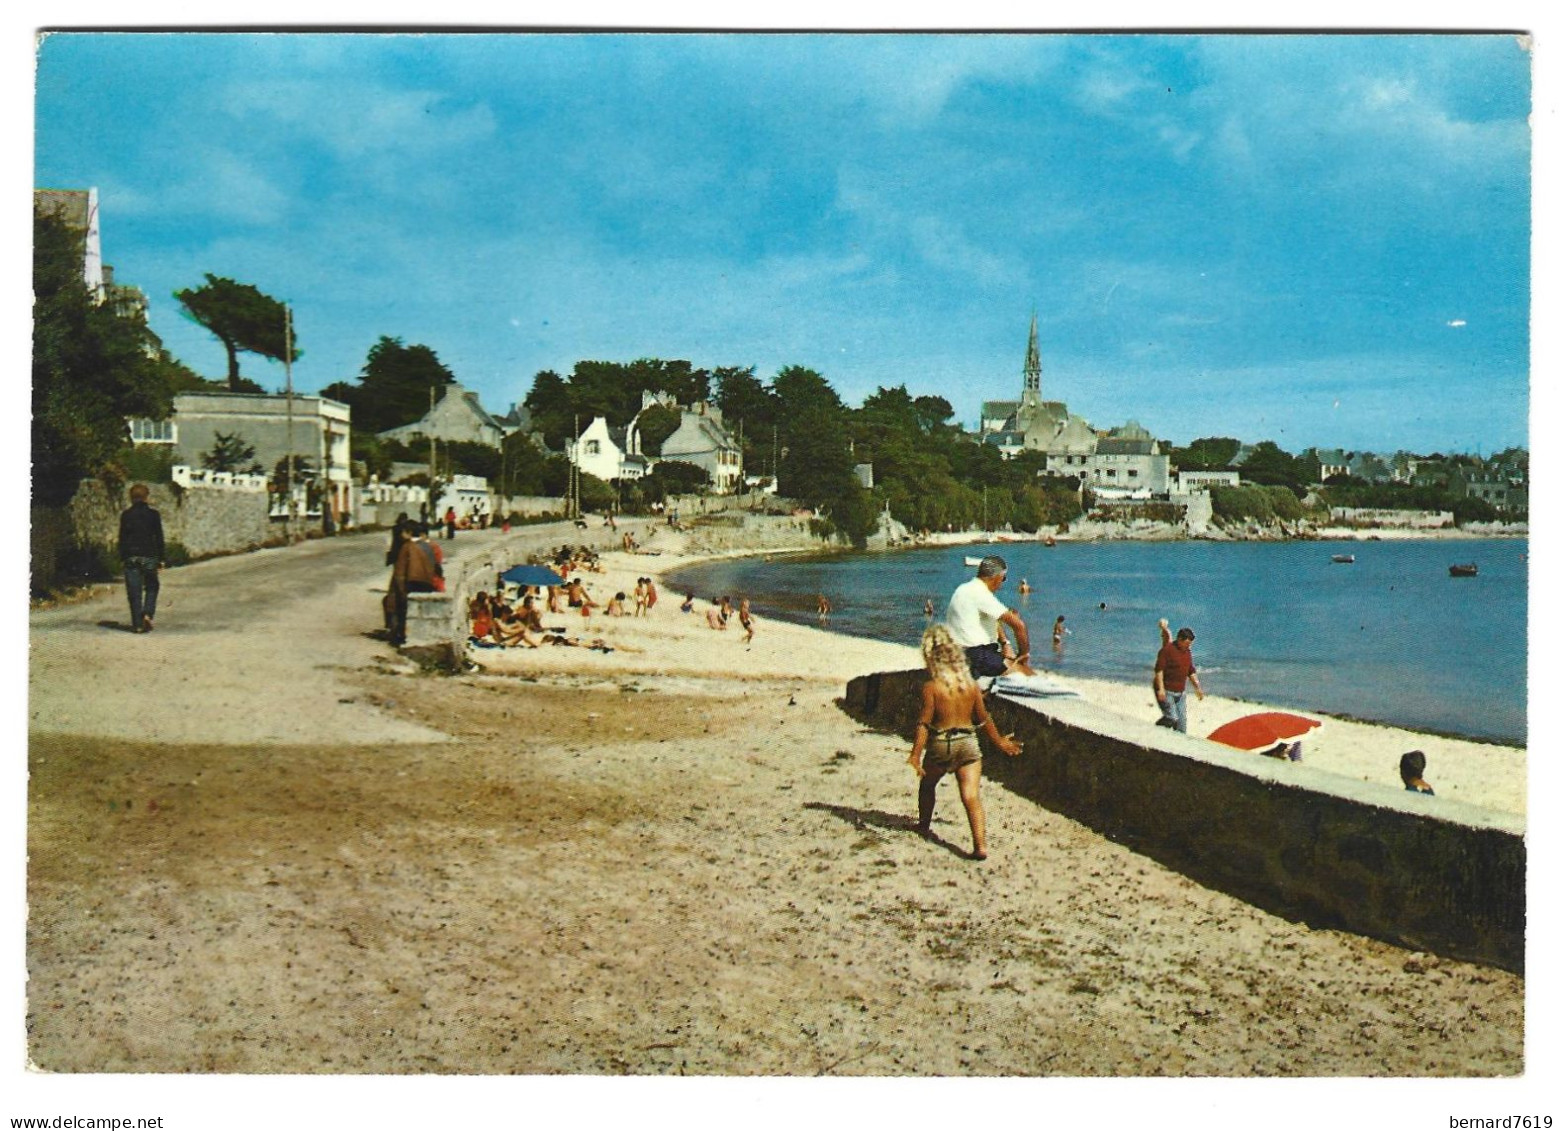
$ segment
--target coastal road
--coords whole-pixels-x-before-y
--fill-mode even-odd
[[[139,635],[128,631],[128,608],[122,584],[110,586],[88,599],[30,613],[29,728],[33,733],[78,734],[133,740],[227,744],[323,742],[340,744],[444,741],[444,734],[389,715],[358,699],[342,673],[380,666],[406,666],[377,632],[382,626],[380,602],[390,573],[383,563],[389,534],[373,532],[310,541],[164,570],[155,632]],[[513,530],[464,531],[440,545],[453,561],[472,548],[507,539],[516,546],[517,562],[531,549],[583,540],[572,523],[560,522]]]

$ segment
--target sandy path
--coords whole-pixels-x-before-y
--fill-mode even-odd
[[[1204,888],[990,783],[985,788],[993,859],[975,865],[957,798],[943,789],[932,843],[908,831],[915,791],[902,742],[858,727],[834,706],[847,674],[915,665],[911,650],[762,621],[751,648],[734,628],[714,633],[666,593],[649,619],[591,617],[589,633],[615,648],[473,653],[486,670],[452,677],[421,675],[362,634],[378,613],[358,563],[334,580],[308,561],[321,583],[276,607],[279,623],[309,623],[322,642],[308,664],[295,663],[296,628],[242,634],[250,658],[232,660],[234,635],[215,620],[138,638],[95,629],[96,611],[35,616],[29,804],[28,1052],[43,1069],[71,1072],[934,1074],[967,1075],[1509,1075],[1523,1071],[1523,979],[1286,921]],[[159,742],[133,740],[118,709],[72,705],[71,634],[79,650],[158,646]],[[656,556],[608,555],[606,574],[587,578],[598,597],[679,561],[677,541],[659,535]],[[88,662],[94,695],[120,705],[145,692],[145,675],[116,654]],[[248,665],[239,691],[314,705],[301,740],[287,741],[275,707],[253,711],[217,660]]]

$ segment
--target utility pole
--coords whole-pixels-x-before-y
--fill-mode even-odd
[[[284,353],[286,401],[286,442],[287,448],[286,469],[287,491],[287,526],[289,539],[293,536],[296,513],[295,494],[295,473],[293,411],[293,391],[291,375],[292,350],[291,343],[291,314],[289,305],[284,304]]]
[[[569,499],[567,505],[568,517],[573,518],[580,518],[580,486],[578,460],[580,455],[579,420],[578,414],[573,417],[573,426],[572,457],[570,463],[569,490]]]

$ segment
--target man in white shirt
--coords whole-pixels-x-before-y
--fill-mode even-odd
[[[1003,557],[987,556],[979,563],[976,577],[958,587],[951,598],[945,618],[946,624],[956,642],[964,648],[974,676],[979,678],[1000,675],[1011,669],[1030,674],[1028,630],[1022,618],[1000,602],[994,593],[1006,580],[1007,567]],[[1006,623],[1015,636],[1016,657],[1011,665],[1003,655],[1001,628]]]

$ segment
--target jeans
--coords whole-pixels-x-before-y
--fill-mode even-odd
[[[1187,732],[1186,690],[1174,692],[1168,689],[1164,693],[1164,702],[1160,703],[1163,721],[1161,725],[1167,725],[1183,733]]]
[[[137,557],[127,557],[124,561],[126,591],[129,599],[132,627],[139,630],[143,622],[143,617],[150,619],[155,617],[157,597],[160,589],[158,563],[155,558]]]

